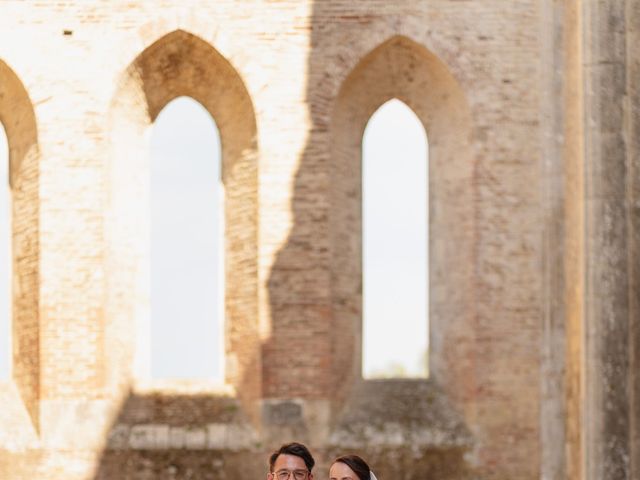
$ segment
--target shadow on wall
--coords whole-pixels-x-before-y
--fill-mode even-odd
[[[328,25],[320,6],[314,6],[306,99],[312,123],[295,178],[291,208],[294,221],[285,244],[278,253],[267,281],[272,336],[261,342],[258,334],[257,285],[257,152],[253,106],[236,72],[210,45],[184,32],[173,32],[147,49],[128,70],[114,108],[114,162],[111,173],[111,203],[108,219],[108,285],[107,318],[113,319],[104,335],[113,369],[106,374],[110,386],[125,398],[109,432],[108,443],[99,460],[95,480],[164,478],[183,479],[259,478],[265,473],[267,455],[276,444],[294,439],[308,443],[319,461],[318,478],[324,473],[329,459],[344,452],[358,452],[368,459],[382,478],[421,479],[425,478],[462,479],[471,475],[464,457],[474,443],[464,422],[466,403],[474,382],[469,367],[473,328],[466,328],[472,316],[473,200],[470,121],[463,93],[443,63],[421,45],[407,38],[391,35],[376,48],[347,42],[337,50],[318,47],[332,34],[319,27]],[[166,103],[179,95],[191,96],[209,110],[220,129],[229,236],[227,240],[227,325],[228,381],[239,393],[238,399],[210,393],[173,393],[169,391],[141,394],[126,392],[132,376],[117,369],[134,364],[134,345],[124,343],[137,303],[146,294],[136,290],[138,266],[144,264],[144,230],[138,222],[145,214],[134,207],[135,199],[145,197],[138,184],[145,171],[138,139]],[[432,378],[428,380],[361,381],[361,260],[360,163],[362,134],[369,118],[379,106],[395,96],[412,108],[424,124],[430,141],[431,217],[432,301]],[[347,19],[334,19],[330,27],[347,31],[353,27]],[[326,78],[333,65],[340,72],[337,78]],[[304,345],[303,351],[291,354],[291,345]],[[456,358],[448,347],[456,343]]]
[[[39,248],[40,227],[39,220],[39,179],[40,171],[37,127],[32,103],[25,88],[10,67],[0,60],[0,121],[5,129],[9,150],[12,215],[12,254],[13,258],[12,305],[12,377],[36,432],[39,428],[38,412],[40,397],[40,350],[39,295],[40,291],[39,270],[40,261]]]
[[[94,480],[134,479],[225,479],[260,478],[265,474],[267,453],[260,448],[255,432],[237,399],[220,395],[201,393],[182,394],[160,392],[145,394],[131,394],[123,404],[117,419],[109,432],[107,447],[102,453]]]
[[[319,2],[314,2],[306,97],[311,119],[310,130],[294,181],[292,204],[293,224],[285,244],[279,251],[267,281],[273,334],[263,345],[264,396],[275,400],[302,399],[303,409],[321,399],[330,411],[328,435],[320,449],[324,464],[335,455],[354,450],[370,460],[382,478],[420,479],[425,478],[460,479],[472,475],[464,455],[472,449],[473,441],[463,419],[473,391],[473,278],[475,198],[474,194],[471,116],[464,93],[443,62],[424,47],[406,37],[391,34],[374,49],[365,45],[368,34],[359,35],[351,18],[336,17]],[[362,328],[361,145],[363,132],[371,115],[390,98],[398,98],[412,108],[426,128],[430,147],[430,183],[431,274],[432,284],[430,314],[432,321],[432,379],[363,381],[361,375],[361,332]],[[294,359],[287,352],[291,345],[304,345],[304,351]],[[339,32],[351,32],[348,41],[340,36]]]

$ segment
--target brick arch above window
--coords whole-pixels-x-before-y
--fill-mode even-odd
[[[443,385],[446,392],[456,401],[463,401],[471,365],[463,361],[465,349],[472,351],[474,308],[473,273],[475,196],[471,114],[462,88],[445,63],[424,46],[404,36],[393,36],[365,55],[343,81],[334,105],[331,122],[330,209],[332,300],[335,328],[341,335],[336,340],[339,354],[334,357],[335,385],[356,381],[360,378],[362,313],[361,256],[362,241],[361,194],[361,145],[363,132],[372,114],[387,101],[396,98],[413,110],[424,126],[429,140],[430,292],[430,354],[429,365],[431,380]],[[344,376],[344,365],[351,365],[352,376]]]
[[[148,250],[145,220],[148,216],[148,189],[149,153],[146,139],[149,128],[161,110],[172,100],[181,96],[188,96],[200,103],[214,118],[220,133],[222,156],[222,180],[225,186],[226,338],[226,383],[245,399],[257,398],[261,386],[257,318],[257,147],[255,114],[250,96],[241,78],[229,61],[207,42],[183,30],[177,30],[162,37],[137,56],[122,75],[111,107],[111,158],[109,164],[109,197],[107,216],[107,262],[108,280],[107,317],[112,319],[113,327],[107,330],[107,344],[118,345],[120,336],[133,334],[135,324],[149,315],[144,306],[148,301],[148,277]],[[109,379],[114,387],[127,385],[131,378],[130,365],[135,362],[135,347],[131,342],[117,349],[118,356],[109,358]]]

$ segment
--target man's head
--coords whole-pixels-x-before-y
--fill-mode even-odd
[[[310,452],[304,445],[295,442],[283,445],[270,456],[268,480],[313,480],[312,469],[315,464],[315,462]]]

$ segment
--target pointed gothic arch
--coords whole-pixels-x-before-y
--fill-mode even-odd
[[[428,374],[428,267],[429,223],[428,206],[428,140],[424,126],[413,110],[395,97],[381,105],[368,120],[362,139],[362,218],[363,348],[362,371],[364,378],[426,378]],[[391,315],[395,321],[388,322]]]
[[[141,379],[148,368],[148,352],[144,351],[149,322],[149,259],[148,238],[149,184],[147,176],[149,171],[148,130],[162,109],[172,100],[181,96],[191,97],[203,106],[215,120],[221,138],[222,178],[225,188],[225,320],[226,384],[234,388],[242,398],[257,397],[260,388],[259,343],[257,323],[257,151],[255,115],[250,97],[241,78],[230,62],[206,41],[182,30],[178,30],[164,36],[148,47],[133,61],[122,77],[114,98],[111,111],[112,156],[109,166],[109,199],[107,209],[107,316],[113,320],[106,330],[106,341],[111,347],[109,380],[125,388],[133,378]],[[135,332],[136,340],[123,345],[119,339]],[[132,363],[135,371],[125,373]]]
[[[397,98],[413,110],[424,126],[429,140],[429,282],[430,339],[429,366],[430,378],[442,385],[454,401],[464,402],[471,359],[464,352],[471,352],[474,333],[473,279],[475,190],[471,115],[463,90],[444,62],[422,45],[404,36],[394,36],[375,48],[363,57],[343,82],[334,106],[331,125],[332,151],[330,167],[331,202],[330,217],[331,245],[332,301],[336,331],[342,332],[336,340],[335,379],[337,385],[347,385],[360,378],[362,317],[362,288],[361,145],[362,135],[370,117],[379,107],[392,98]],[[337,366],[351,364],[352,375],[346,376]]]
[[[224,188],[221,177],[220,137],[215,121],[201,104],[189,97],[183,96],[174,99],[161,111],[153,125],[150,142],[150,211],[151,333],[150,337],[151,379],[198,379],[216,383],[223,383],[224,307]]]

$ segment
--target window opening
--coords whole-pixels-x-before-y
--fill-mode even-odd
[[[150,181],[151,203],[151,378],[156,379],[205,379],[223,381],[224,284],[224,188],[221,178],[221,152],[219,132],[214,120],[202,105],[189,97],[178,97],[165,106],[155,121],[151,138],[151,176]]]
[[[371,117],[364,132],[362,147],[362,183],[363,337],[363,377],[368,378],[399,378],[426,377],[428,373],[428,290],[429,250],[428,183],[428,148],[427,137],[422,123],[411,109],[401,101],[393,99],[381,106]]]

